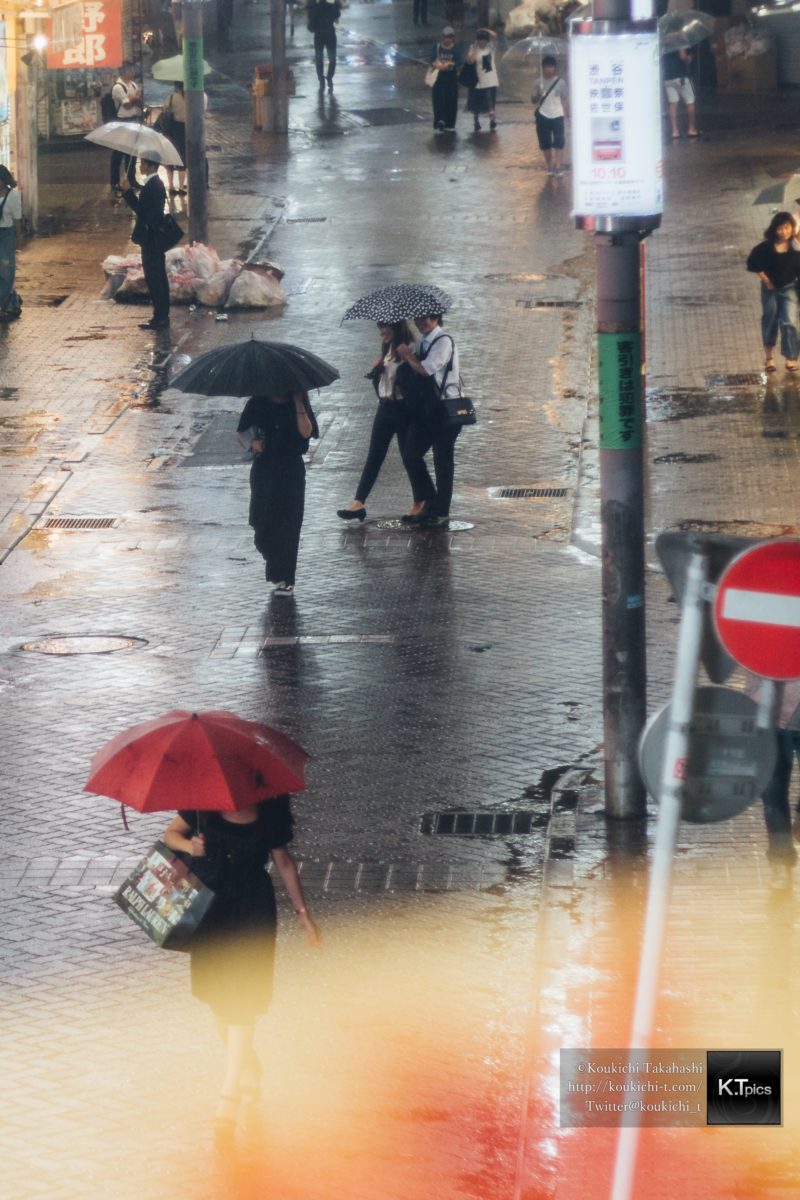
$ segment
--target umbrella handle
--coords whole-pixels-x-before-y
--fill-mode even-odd
[[[126,832],[130,832],[129,826],[125,809],[124,804],[120,803],[120,808],[121,816],[124,828]]]

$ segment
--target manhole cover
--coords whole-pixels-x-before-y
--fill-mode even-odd
[[[54,307],[61,305],[67,298],[67,294],[61,295],[35,295],[25,298],[28,305],[39,307],[43,306]]]
[[[78,530],[93,530],[114,528],[117,519],[109,517],[68,517],[49,517],[44,526],[47,529]]]
[[[440,533],[468,531],[474,528],[474,523],[450,519],[447,526],[443,527],[428,528],[410,525],[397,518],[389,518],[384,520],[371,521],[366,523],[371,528],[383,530],[398,530],[408,533],[419,533],[423,532]]]
[[[719,456],[712,453],[706,453],[690,454],[682,452],[675,452],[654,458],[653,461],[656,464],[670,464],[674,463],[695,464],[701,464],[719,461]]]
[[[47,637],[23,644],[23,650],[37,653],[60,656],[68,656],[84,654],[105,654],[142,647],[148,644],[145,639],[119,636],[87,635],[64,635]]]

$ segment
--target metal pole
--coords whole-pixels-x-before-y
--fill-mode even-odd
[[[703,630],[703,611],[708,573],[708,559],[700,544],[693,552],[688,566],[686,588],[681,618],[674,686],[659,797],[659,810],[633,1018],[629,1046],[632,1051],[649,1048],[651,1038],[665,933],[675,847],[679,828],[684,781],[689,753],[689,733],[693,712]],[[610,1200],[628,1200],[632,1194],[639,1134],[638,1115],[631,1114],[635,1123],[620,1128]]]
[[[203,58],[203,30],[202,3],[197,0],[184,4],[183,62],[186,109],[186,165],[188,176],[189,206],[189,241],[208,244],[208,202],[206,180],[205,120]]]
[[[646,678],[644,568],[643,415],[642,332],[640,272],[641,240],[639,232],[596,234],[597,280],[597,322],[599,377],[602,568],[603,688],[605,783],[605,808],[611,818],[637,818],[645,814],[646,799],[637,764],[637,750],[646,715]]]
[[[638,741],[646,720],[643,449],[644,427],[643,329],[641,276],[642,266],[641,242],[644,232],[633,220],[600,220],[595,238],[597,265],[597,322],[599,377],[602,585],[604,755],[605,765],[605,806],[608,817],[641,818],[646,812],[646,798],[637,763]],[[593,26],[599,33],[625,33],[631,20],[631,0],[593,0]]]
[[[272,78],[271,133],[285,135],[288,131],[288,85],[286,65],[285,0],[271,0],[270,14]]]

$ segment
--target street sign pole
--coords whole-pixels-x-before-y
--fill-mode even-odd
[[[643,239],[661,223],[661,149],[657,39],[651,0],[593,0],[592,21],[572,23],[571,54],[574,213],[579,227],[594,230],[597,262],[597,323],[599,386],[602,573],[603,696],[606,813],[613,818],[640,818],[646,811],[646,796],[637,765],[637,745],[646,717],[643,452],[644,424],[643,307],[641,289]]]
[[[708,573],[708,559],[699,544],[689,562],[679,635],[672,706],[659,799],[659,809],[636,994],[629,1045],[632,1050],[649,1048],[651,1037],[671,886],[673,861],[680,821],[684,773],[689,755],[689,729],[692,718],[703,631],[703,610]],[[632,1196],[639,1136],[639,1124],[620,1127],[610,1200],[628,1200]]]
[[[203,27],[202,0],[191,0],[183,5],[184,22],[183,43],[184,86],[186,110],[186,162],[189,197],[189,241],[208,244],[208,202],[206,176]]]
[[[272,78],[271,133],[284,135],[288,133],[288,85],[286,65],[286,33],[285,29],[286,11],[286,0],[271,0],[270,13]]]

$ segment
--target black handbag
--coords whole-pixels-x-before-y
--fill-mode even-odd
[[[441,402],[445,411],[444,426],[449,428],[475,425],[477,421],[477,415],[471,398],[461,395],[449,397],[443,395]]]
[[[164,108],[159,115],[153,125],[153,128],[171,140],[176,122],[174,115],[170,109]]]
[[[165,252],[176,246],[184,236],[184,232],[172,214],[166,214],[163,221],[161,228],[155,232],[159,245]]]
[[[471,89],[477,86],[478,80],[478,74],[476,65],[468,61],[461,66],[458,76],[458,83],[465,87]]]

